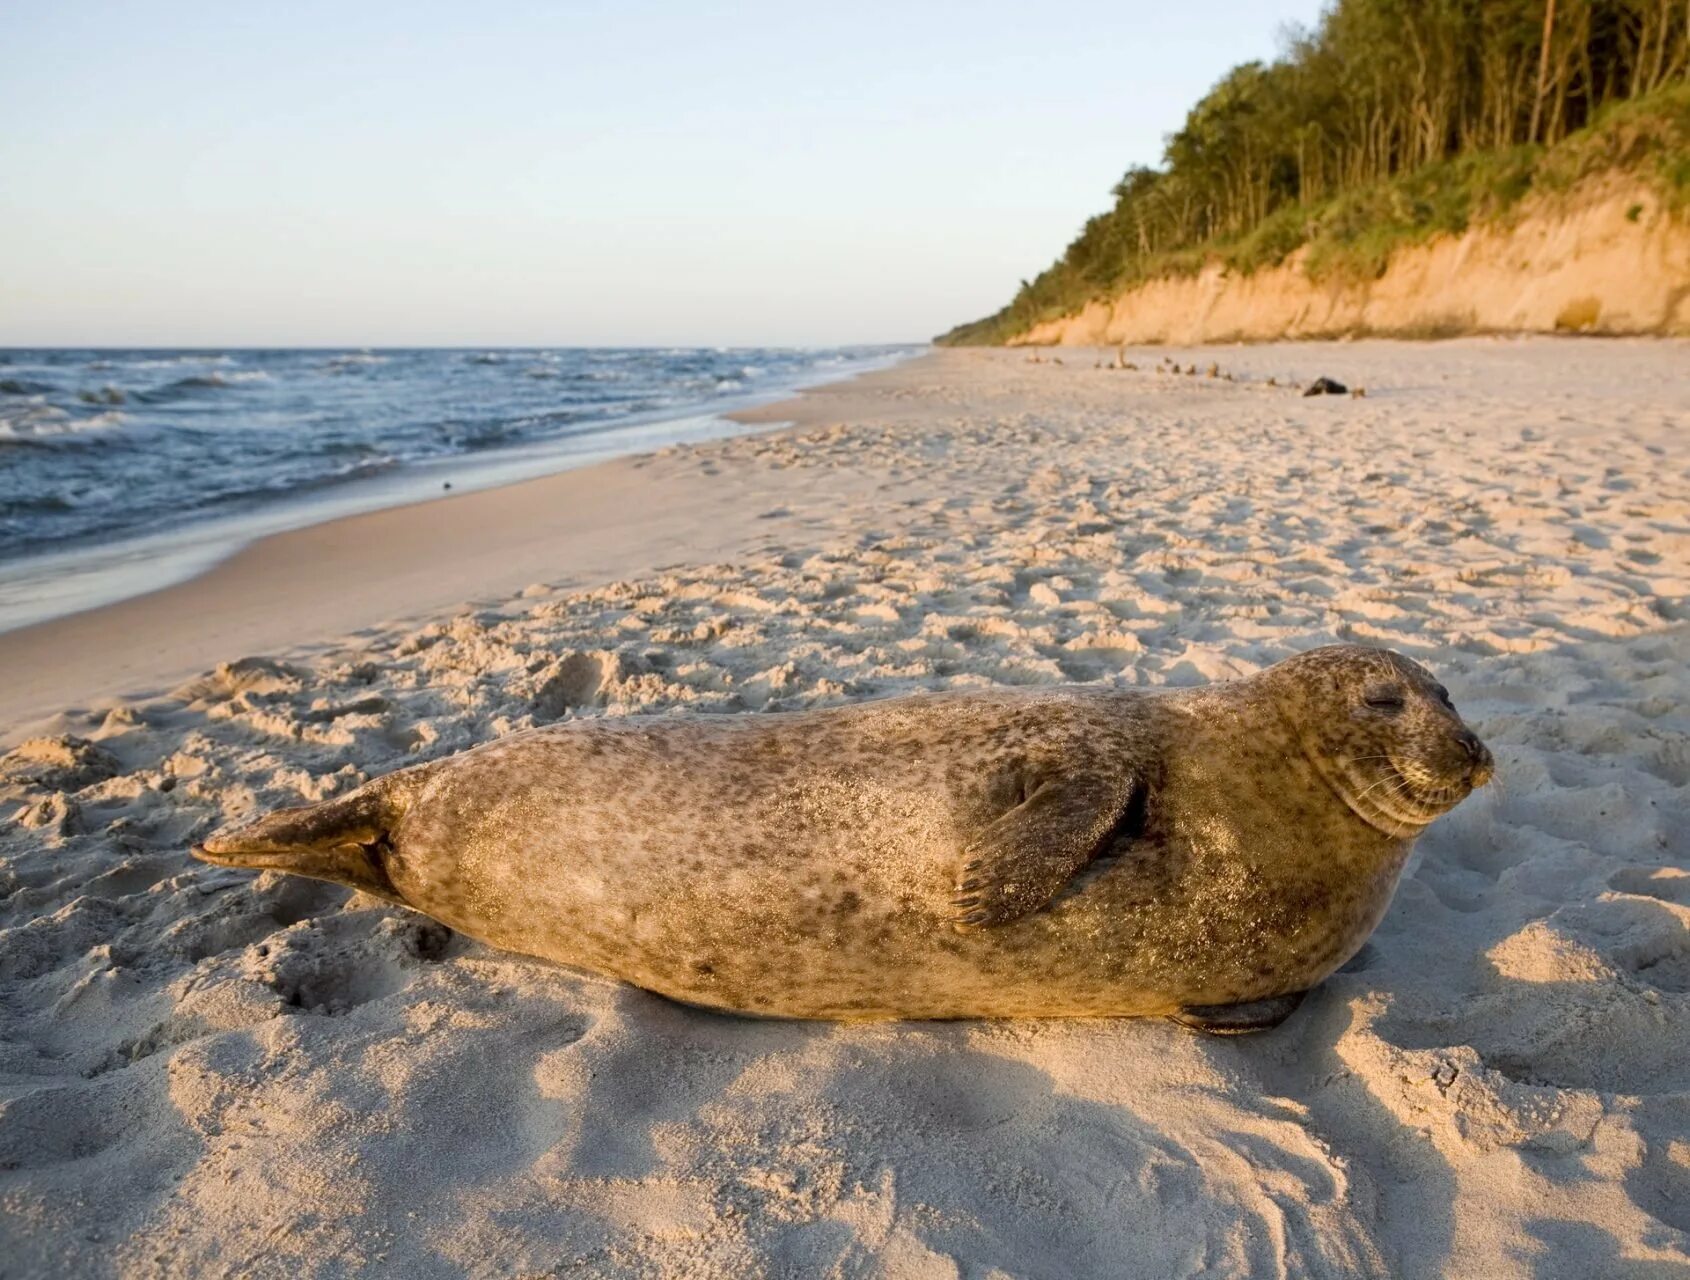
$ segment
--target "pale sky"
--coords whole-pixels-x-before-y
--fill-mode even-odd
[[[1131,163],[1153,163],[1189,105],[1235,62],[1273,56],[1284,23],[1314,21],[1319,0],[1010,3],[595,3],[492,0],[482,3],[0,0],[0,345],[797,345],[918,340],[995,309],[1061,251]]]

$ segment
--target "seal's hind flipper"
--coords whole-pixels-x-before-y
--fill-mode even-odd
[[[1169,1016],[1171,1020],[1190,1029],[1216,1035],[1241,1035],[1272,1029],[1287,1019],[1300,1005],[1308,993],[1303,991],[1255,1001],[1224,1005],[1188,1006]]]
[[[221,830],[192,850],[197,859],[221,865],[281,871],[342,884],[395,901],[402,901],[387,874],[383,861],[391,851],[388,834],[403,812],[418,770],[406,770],[377,779],[345,796],[315,804],[281,809],[251,822]]]
[[[965,850],[953,897],[953,922],[958,929],[971,929],[1014,921],[1047,906],[1082,868],[1094,858],[1123,819],[1142,807],[1133,802],[1143,794],[1131,777],[1100,774],[1053,777],[1035,786],[1022,802],[990,824]]]

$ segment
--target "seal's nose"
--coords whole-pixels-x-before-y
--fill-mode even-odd
[[[1481,786],[1490,780],[1494,772],[1494,762],[1490,752],[1471,730],[1462,727],[1455,735],[1456,742],[1467,756],[1470,766],[1470,774],[1471,784],[1476,787]]]

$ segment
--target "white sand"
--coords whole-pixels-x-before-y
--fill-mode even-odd
[[[1690,347],[1678,342],[1545,340],[1262,347],[1178,352],[1182,363],[1218,361],[1240,381],[1152,373],[1093,369],[1090,352],[1029,366],[1020,352],[952,352],[807,397],[794,430],[677,450],[597,472],[625,503],[645,492],[723,514],[703,547],[739,540],[728,565],[630,534],[604,562],[691,561],[594,588],[532,589],[436,622],[383,625],[330,609],[355,638],[230,663],[171,692],[50,718],[36,738],[1,762],[0,942],[0,1274],[846,1276],[1690,1276],[1690,584]],[[1500,780],[1431,829],[1374,941],[1278,1032],[1242,1041],[1201,1039],[1160,1022],[820,1025],[730,1019],[480,947],[411,915],[316,883],[198,866],[184,848],[223,820],[345,789],[369,775],[555,716],[789,708],[931,686],[1085,680],[1178,685],[1252,671],[1294,650],[1345,637],[1390,644],[1432,665],[1498,755]],[[56,658],[12,709],[99,672],[97,613]],[[526,509],[510,489],[458,541],[509,549]],[[1268,385],[1323,373],[1367,385],[1366,399],[1307,399]],[[184,660],[157,619],[160,651],[132,659],[126,680],[146,684]],[[310,574],[260,546],[253,615],[278,636],[262,573]],[[579,582],[586,558],[568,532],[552,534],[559,579]],[[432,590],[475,578],[433,542]],[[322,633],[306,591],[290,597],[295,641]],[[203,627],[223,627],[214,593],[198,596]],[[438,511],[409,509],[417,537]]]

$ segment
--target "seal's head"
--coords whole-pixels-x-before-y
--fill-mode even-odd
[[[1276,700],[1321,776],[1357,815],[1374,827],[1396,837],[1412,837],[1491,778],[1495,766],[1490,752],[1462,720],[1450,701],[1448,692],[1425,668],[1389,650],[1340,644],[1313,650],[1282,662],[1263,674],[1276,686]]]

